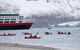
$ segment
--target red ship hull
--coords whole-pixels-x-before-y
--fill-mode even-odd
[[[9,30],[22,29],[29,29],[31,27],[32,23],[0,23],[0,30]]]

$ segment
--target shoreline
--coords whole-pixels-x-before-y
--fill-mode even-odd
[[[57,48],[53,48],[49,47],[39,46],[27,45],[18,44],[6,43],[0,43],[0,49],[3,50],[60,50]]]

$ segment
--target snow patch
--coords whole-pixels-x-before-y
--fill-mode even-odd
[[[79,26],[80,25],[80,21],[74,21],[72,22],[61,23],[57,25],[59,26]]]

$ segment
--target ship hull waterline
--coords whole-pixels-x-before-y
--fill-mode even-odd
[[[4,23],[0,24],[0,30],[12,30],[25,29],[29,29],[31,27],[32,23]]]

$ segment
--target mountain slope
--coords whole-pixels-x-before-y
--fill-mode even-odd
[[[15,5],[9,0],[0,0],[0,13],[18,13],[18,8],[15,6],[17,5]]]

